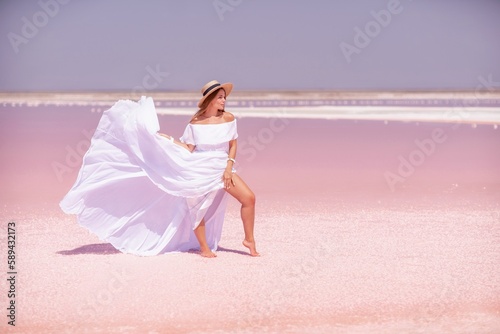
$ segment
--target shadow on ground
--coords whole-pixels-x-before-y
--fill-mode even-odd
[[[115,254],[122,253],[115,248],[109,243],[101,243],[99,244],[92,244],[84,245],[74,249],[70,250],[66,250],[58,251],[57,254],[66,255],[71,255],[94,254],[98,254],[102,255]]]

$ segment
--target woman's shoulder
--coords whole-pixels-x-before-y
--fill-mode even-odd
[[[225,121],[226,122],[231,122],[235,120],[235,118],[233,114],[229,112],[224,112],[223,114],[223,118]]]

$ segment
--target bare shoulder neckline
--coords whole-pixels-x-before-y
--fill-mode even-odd
[[[189,123],[189,125],[215,125],[228,124],[236,121],[236,118],[231,121],[218,123]]]

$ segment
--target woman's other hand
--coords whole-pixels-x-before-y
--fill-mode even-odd
[[[233,174],[231,169],[226,168],[226,169],[223,174],[223,178],[224,186],[227,190],[228,189],[232,186],[234,186],[236,185],[232,177]]]

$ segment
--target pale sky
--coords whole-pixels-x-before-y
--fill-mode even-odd
[[[0,91],[91,91],[144,89],[159,90],[198,90],[211,79],[233,82],[238,90],[282,90],[323,89],[346,90],[375,89],[473,89],[479,84],[478,77],[491,75],[495,82],[500,80],[500,0],[494,0],[286,0],[36,0],[28,1],[0,0]]]

